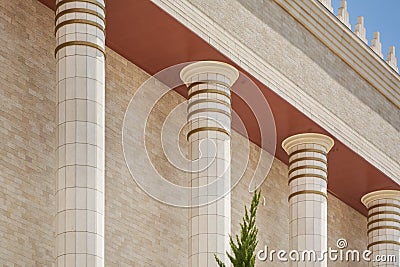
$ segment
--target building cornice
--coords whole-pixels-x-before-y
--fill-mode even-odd
[[[356,131],[349,125],[323,105],[309,95],[301,88],[272,66],[247,46],[234,37],[187,0],[178,1],[170,0],[152,0],[152,2],[158,6],[238,65],[284,99],[289,103],[322,127],[341,142],[347,146],[389,177],[398,184],[400,184],[400,168],[399,164],[368,140]],[[363,54],[368,57],[367,63],[370,61],[379,67],[376,71],[390,80],[392,85],[400,82],[399,77],[385,62],[379,61],[368,47],[364,47]],[[324,12],[330,12],[317,2],[312,1],[305,6],[310,5],[310,10],[305,13],[315,12],[320,16],[329,17]],[[357,46],[364,45],[361,40],[357,40],[358,37],[349,35],[353,33],[349,32],[343,35],[344,40],[351,40],[359,42]],[[370,70],[364,71],[375,84],[379,81],[373,79],[374,73]],[[339,21],[335,21],[335,29],[345,32],[345,29],[339,29]],[[311,26],[315,24],[316,18],[312,18],[313,22],[308,22]],[[390,91],[390,89],[386,84],[385,91]],[[393,94],[398,94],[398,90],[393,90]],[[296,13],[298,17],[305,19],[300,14]],[[296,9],[291,8],[292,12],[296,12]],[[328,39],[332,43],[332,36]],[[359,64],[353,68],[360,68]],[[283,4],[283,0],[281,0],[279,4]],[[288,9],[290,5],[286,3]],[[334,17],[329,19],[333,21]],[[335,122],[334,126],[331,121]],[[351,57],[347,54],[347,58]],[[357,58],[361,62],[361,58]]]

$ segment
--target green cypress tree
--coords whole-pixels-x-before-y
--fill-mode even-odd
[[[256,224],[256,214],[260,198],[260,192],[256,191],[253,196],[250,208],[250,212],[245,205],[245,214],[243,218],[243,222],[239,224],[241,228],[240,233],[240,237],[236,235],[236,245],[231,235],[230,238],[230,246],[234,255],[232,255],[227,252],[226,253],[231,262],[234,267],[254,267],[256,258],[255,251],[256,247],[258,243],[257,237],[258,231]],[[219,267],[226,267],[226,265],[215,255],[214,255]]]

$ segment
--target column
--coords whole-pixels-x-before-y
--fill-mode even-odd
[[[369,193],[362,197],[361,201],[368,208],[368,221],[367,225],[368,243],[368,250],[372,251],[371,259],[375,259],[376,255],[380,257],[395,256],[397,261],[393,262],[370,262],[368,266],[381,266],[390,267],[399,266],[400,254],[400,191],[390,190],[382,190]]]
[[[55,30],[57,45],[55,51],[57,66],[56,80],[57,84],[57,152],[56,195],[56,222],[55,262],[57,267],[84,266],[104,266],[104,140],[105,126],[104,122],[105,88],[105,2],[101,0],[57,0],[56,5]]]
[[[221,62],[209,61],[203,61],[188,65],[181,72],[181,78],[188,87],[188,118],[189,130],[187,137],[189,142],[191,161],[191,185],[192,189],[190,217],[189,266],[195,267],[200,266],[217,266],[214,256],[215,253],[229,267],[229,260],[224,252],[229,251],[229,239],[231,223],[230,175],[230,161],[231,157],[230,144],[231,122],[231,98],[230,87],[237,79],[239,75],[238,71],[230,65]]]
[[[327,266],[327,260],[322,261],[318,261],[321,252],[327,250],[327,155],[335,142],[329,137],[321,134],[313,133],[306,133],[292,136],[283,141],[282,146],[289,156],[289,177],[288,184],[290,189],[289,198],[288,196],[290,215],[289,228],[290,249],[301,252],[305,250],[313,250],[316,252],[317,262],[312,255],[311,261],[307,260],[302,262],[291,262],[291,266]]]

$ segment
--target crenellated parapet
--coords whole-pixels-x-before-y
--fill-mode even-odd
[[[347,0],[340,0],[340,6],[338,10],[337,17],[345,26],[351,30],[350,18],[347,6]],[[364,16],[359,16],[356,24],[354,30],[354,34],[360,38],[365,44],[369,44],[366,34],[366,28],[364,24]],[[384,58],[382,51],[382,44],[380,40],[380,32],[374,32],[374,35],[371,41],[371,48],[379,57]],[[395,50],[394,46],[391,46],[388,53],[386,63],[398,72],[397,61],[395,54]],[[333,13],[333,9],[332,7],[331,0],[318,0],[322,5],[326,7],[329,11]]]

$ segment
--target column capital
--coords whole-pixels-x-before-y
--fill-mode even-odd
[[[330,137],[322,134],[316,133],[302,133],[304,134],[299,134],[291,136],[285,139],[282,143],[282,148],[288,153],[293,146],[304,144],[316,144],[324,146],[328,153],[334,144],[334,140]]]
[[[238,79],[239,75],[238,70],[234,67],[226,63],[217,61],[200,61],[188,65],[183,68],[180,73],[180,77],[185,84],[191,84],[191,78],[195,75],[202,73],[214,73],[223,75],[230,79],[231,85]]]
[[[396,190],[377,190],[379,191],[374,191],[366,194],[361,198],[361,202],[367,207],[370,202],[381,199],[391,199],[400,201],[400,191]]]

